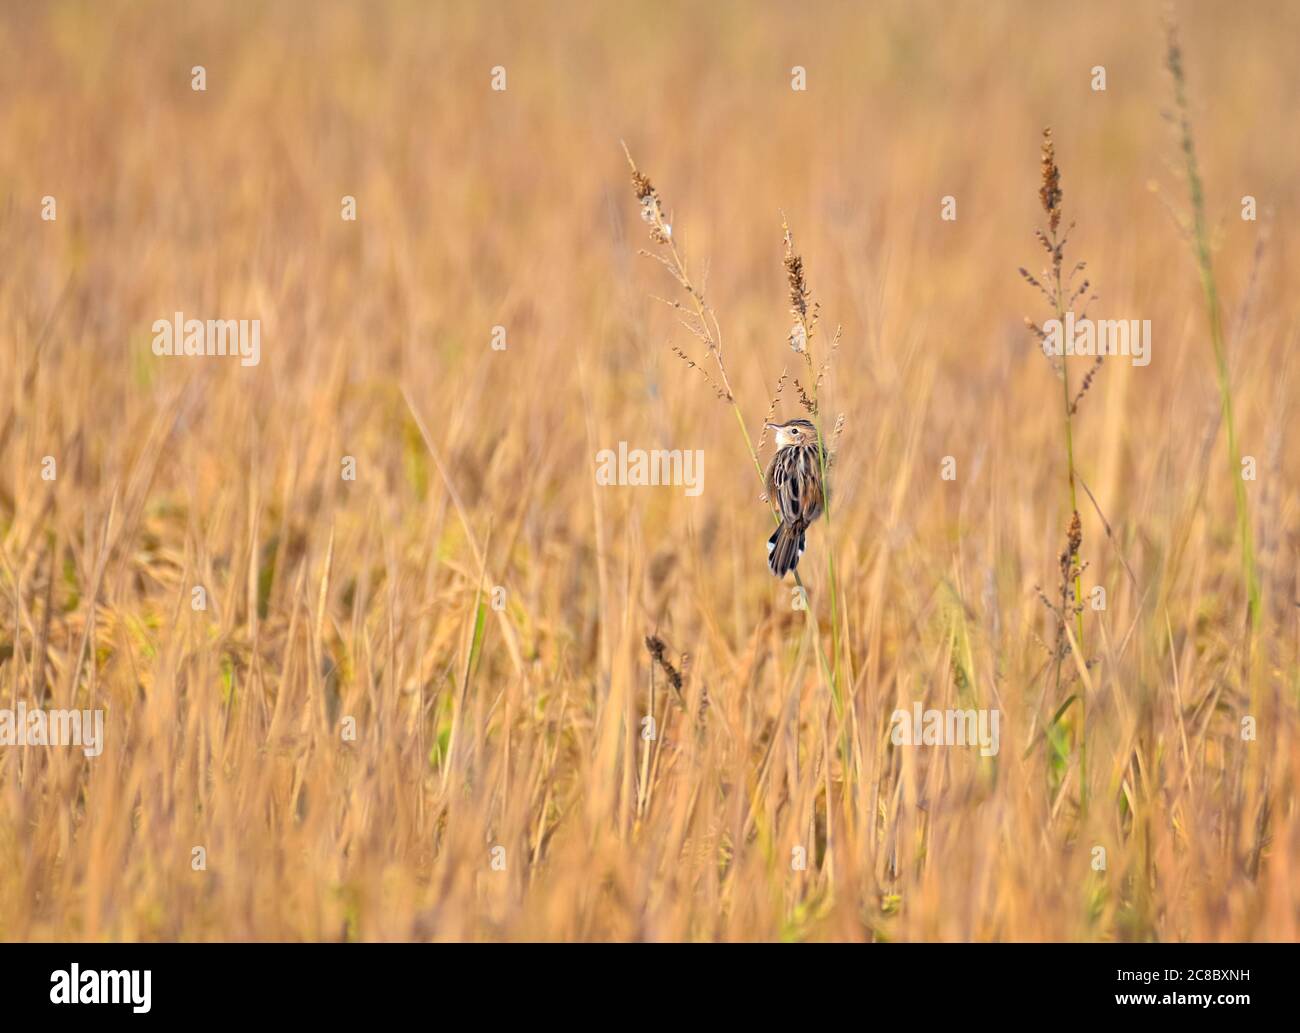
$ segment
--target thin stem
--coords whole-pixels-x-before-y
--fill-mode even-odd
[[[1073,443],[1072,398],[1070,389],[1068,348],[1064,348],[1061,358],[1062,389],[1069,498],[1072,522],[1078,515],[1077,492]],[[1069,565],[1074,575],[1072,605],[1075,627],[1075,641],[1080,652],[1078,658],[1085,665],[1084,648],[1083,615],[1080,607],[1082,596],[1082,581],[1078,555],[1072,543],[1067,545]],[[1086,737],[1087,701],[1086,686],[1081,682],[1079,692],[1079,726],[1078,745],[1080,768],[1080,810],[1086,810],[1088,793]],[[1064,332],[1066,309],[1065,288],[1062,282],[1060,254],[1057,233],[1054,227],[1051,231],[1053,250],[1054,303],[1058,322]],[[1067,620],[1067,615],[1063,612],[1060,619]]]
[[[1204,193],[1192,135],[1181,52],[1177,41],[1176,26],[1171,22],[1167,25],[1168,40],[1167,63],[1173,80],[1175,99],[1180,118],[1179,126],[1192,212],[1194,250],[1206,303],[1217,378],[1226,429],[1230,475],[1233,481],[1241,560],[1247,596],[1252,648],[1261,616],[1262,596],[1241,462],[1220,304],[1214,275],[1204,203]]]

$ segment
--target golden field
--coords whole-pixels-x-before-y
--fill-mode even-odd
[[[0,747],[0,938],[7,940],[1296,940],[1300,934],[1300,457],[1296,457],[1297,203],[1298,7],[1188,3],[1176,10],[1239,449],[1256,474],[1243,484],[1260,590],[1253,620],[1213,344],[1159,7],[1132,4],[132,3],[3,4],[0,38],[0,705],[104,710],[104,749]],[[735,414],[756,445],[782,370],[811,387],[791,336],[782,223],[787,220],[821,317],[810,345],[820,365],[843,327],[816,404],[828,431],[838,417],[829,517],[812,526],[800,570],[810,609],[764,566],[771,517]],[[1016,270],[1040,274],[1040,132],[1050,124],[1061,170],[1067,269],[1086,259],[1090,315],[1151,320],[1151,364],[1108,358],[1070,421],[1082,536],[1082,613],[1055,617],[1070,512],[1061,382],[1023,321],[1051,315]],[[623,143],[661,197],[673,241],[716,318],[735,408],[709,388],[715,358],[660,298],[689,305],[640,217]],[[914,706],[998,711],[1001,750],[896,746],[890,715]],[[704,489],[597,485],[594,456],[619,446],[704,451]],[[153,354],[154,320],[260,319],[260,362]],[[678,694],[646,650],[651,634],[684,678]],[[775,415],[805,415],[787,381]],[[1089,360],[1069,359],[1075,390]]]

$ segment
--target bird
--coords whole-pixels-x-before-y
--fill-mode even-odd
[[[820,451],[817,428],[810,420],[800,418],[783,423],[765,423],[766,428],[773,431],[776,450],[768,467],[765,479],[767,499],[776,505],[780,523],[767,542],[769,568],[775,576],[782,577],[795,569],[805,548],[805,530],[824,511],[826,491],[822,476],[824,453]]]

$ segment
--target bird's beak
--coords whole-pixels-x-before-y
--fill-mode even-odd
[[[765,428],[775,430],[780,429],[781,425],[769,422],[765,422]]]

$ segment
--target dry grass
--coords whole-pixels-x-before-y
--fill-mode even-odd
[[[1296,939],[1300,929],[1300,457],[1295,456],[1296,237],[1264,230],[1298,203],[1294,121],[1296,7],[1272,2],[1249,19],[1200,3],[1183,10],[1181,43],[1240,450],[1259,464],[1247,491],[1262,599],[1254,641],[1198,267],[1148,182],[1185,210],[1179,147],[1159,118],[1170,97],[1159,16],[1112,4],[831,6],[808,18],[787,5],[387,6],[58,4],[0,14],[0,702],[105,708],[105,752],[0,748],[0,939]],[[1058,621],[1034,590],[1056,582],[1068,507],[1058,393],[1020,320],[1030,304],[1015,271],[1034,247],[1039,133],[1050,122],[1099,316],[1152,319],[1152,365],[1110,359],[1072,419],[1084,548],[1083,596],[1103,585],[1106,610],[1084,609],[1086,664],[1052,661]],[[845,412],[831,475],[834,519],[813,525],[801,567],[813,618],[766,571],[763,543],[771,527],[736,420],[670,348],[700,349],[667,307],[628,182],[621,138],[664,196],[673,237],[726,333],[726,387],[753,436],[779,383],[776,417],[803,415],[789,372],[818,395],[823,433]],[[999,708],[1001,754],[892,747],[889,714],[914,702]],[[261,366],[153,356],[150,323],[174,313],[263,320]],[[596,487],[592,455],[618,443],[706,450],[705,490]],[[831,374],[816,388],[792,353],[783,212],[827,322],[845,327]],[[1068,738],[1045,730],[1057,702],[1086,692],[1087,794]],[[1238,218],[1243,194],[1259,198],[1259,222]],[[190,91],[191,65],[207,66],[208,91]],[[808,67],[808,92],[789,89],[794,64]],[[357,197],[358,222],[339,219],[342,195]],[[39,220],[41,196],[57,197],[57,222]],[[1088,89],[1095,64],[1107,66],[1107,92]],[[957,197],[958,221],[939,219],[942,196]],[[488,88],[496,64],[509,70],[505,94]]]

